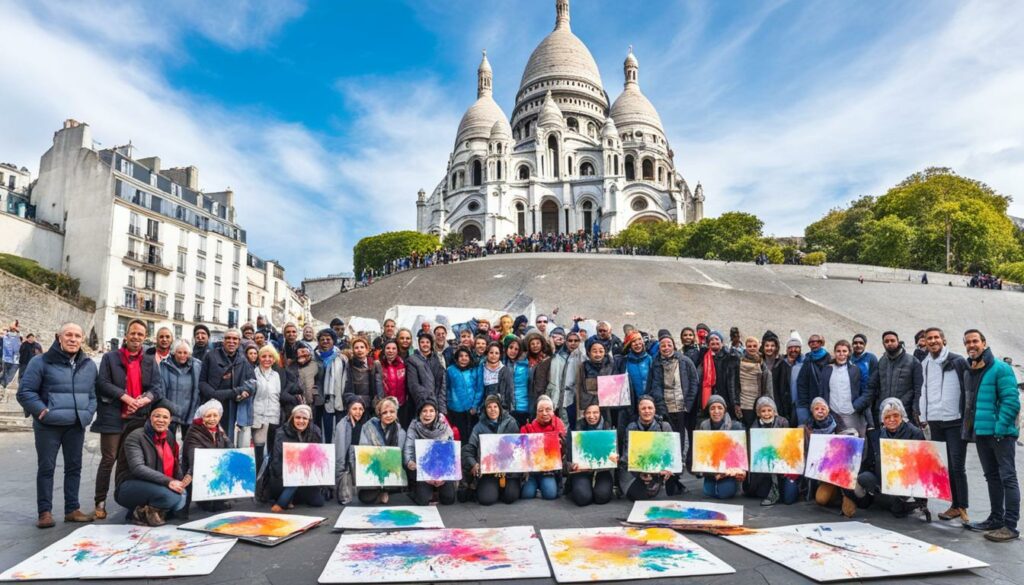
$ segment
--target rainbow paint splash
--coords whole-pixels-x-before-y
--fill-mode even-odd
[[[366,520],[371,524],[378,527],[405,527],[416,526],[423,520],[420,515],[410,510],[394,509],[384,509],[367,516]]]
[[[675,471],[681,470],[682,464],[678,433],[635,431],[630,431],[628,441],[628,466],[631,471],[658,473],[664,470]]]
[[[793,474],[802,474],[804,470],[804,429],[752,429],[750,434],[752,456],[751,465],[751,472]]]
[[[652,506],[645,511],[644,516],[649,521],[654,523],[675,524],[704,524],[727,523],[728,517],[723,513],[718,511],[698,508],[677,508],[658,506]]]
[[[561,451],[561,440],[557,433],[532,433],[524,434],[481,435],[481,453],[480,464],[482,473],[504,473],[553,471],[561,469],[562,464]]]
[[[617,452],[617,443],[616,430],[596,430],[594,431],[576,431],[572,433],[573,451],[573,461],[585,469],[601,469],[614,468],[615,464],[610,457]]]
[[[243,537],[265,537],[284,538],[304,528],[305,523],[296,523],[280,517],[252,516],[241,514],[230,516],[216,519],[204,525],[204,530],[219,534]]]
[[[853,489],[856,484],[856,476],[858,472],[863,448],[863,439],[850,436],[835,436],[811,435],[811,451],[808,455],[808,460],[805,475],[810,478],[815,479],[844,488]],[[815,448],[820,442],[824,442],[824,447],[820,452]]]
[[[361,471],[373,479],[380,485],[385,485],[392,479],[404,479],[401,450],[397,448],[387,447],[365,447],[361,446],[356,448],[356,459]]]
[[[208,485],[211,494],[222,495],[232,494],[236,486],[248,493],[255,493],[255,464],[252,456],[239,451],[229,450],[220,455],[212,471],[212,476]]]
[[[677,564],[691,562],[698,558],[697,552],[692,548],[678,544],[677,534],[673,530],[660,528],[640,529],[626,528],[622,534],[599,534],[565,538],[559,541],[557,545],[559,550],[551,555],[553,560],[563,564],[572,564],[588,566],[592,568],[607,567],[636,567],[640,569],[662,573]]]
[[[695,431],[693,454],[695,471],[716,472],[723,472],[731,470],[746,470],[748,466],[744,431]]]
[[[938,443],[928,441],[880,439],[881,467],[883,479],[882,491],[889,494],[933,498],[950,501],[952,497],[948,466],[946,460],[944,446]]]
[[[329,475],[332,461],[324,445],[312,443],[305,444],[297,443],[285,443],[283,453],[284,459],[283,464],[285,469],[305,478],[325,478]],[[329,483],[333,483],[333,478],[327,478]]]

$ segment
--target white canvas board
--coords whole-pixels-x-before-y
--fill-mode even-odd
[[[636,501],[627,519],[628,523],[678,527],[695,526],[742,526],[744,521],[744,507],[740,505],[724,504],[699,501],[660,500],[656,501]]]
[[[329,486],[335,485],[335,448],[333,444],[308,443],[301,443],[285,442],[283,446],[283,483],[285,487]]]
[[[346,506],[339,516],[334,528],[344,530],[392,530],[415,529],[444,529],[444,524],[436,506],[399,506],[377,507],[362,507]]]
[[[195,502],[253,497],[255,496],[256,467],[254,448],[243,448],[241,449],[195,449],[193,453],[193,489],[192,498]]]
[[[443,441],[427,439],[415,439],[416,478],[417,482],[432,481],[458,481],[462,479],[461,447],[461,441]]]

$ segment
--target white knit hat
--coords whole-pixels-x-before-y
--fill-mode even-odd
[[[792,330],[789,338],[786,344],[786,348],[794,347],[802,347],[803,343],[802,339],[800,335],[797,330]]]

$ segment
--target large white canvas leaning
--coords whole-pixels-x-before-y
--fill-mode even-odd
[[[195,449],[193,457],[193,490],[192,499],[197,502],[204,501],[254,497],[255,493],[256,467],[254,448],[242,448],[240,449]]]
[[[237,539],[217,537],[177,530],[173,525],[155,528],[127,525],[97,525],[82,527],[15,566],[0,574],[0,581],[79,579],[109,579],[199,576],[211,574],[235,543]]]
[[[658,528],[603,527],[599,528],[541,530],[541,536],[557,582],[566,583],[727,574],[734,573],[734,569],[691,540],[671,529]]]
[[[988,567],[986,563],[956,552],[891,531],[860,522],[839,522],[835,523],[794,525],[758,530],[750,533],[724,537],[738,545],[816,581],[825,582],[927,574]]]
[[[488,582],[493,580],[550,577],[550,571],[539,540],[531,526],[500,528],[424,530],[391,532],[363,532],[343,534],[319,578],[318,583],[382,583],[405,582],[472,581]]]

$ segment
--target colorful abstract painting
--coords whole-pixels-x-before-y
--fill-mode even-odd
[[[255,496],[256,466],[254,448],[242,449],[195,449],[193,457],[193,501],[205,501],[251,497]]]
[[[285,442],[283,446],[283,486],[288,487],[319,486],[333,486],[335,482],[335,447],[331,444]]]
[[[728,574],[736,572],[733,568],[684,536],[669,528],[645,528],[605,527],[601,528],[542,530],[541,536],[557,582],[564,583],[642,579],[646,578]]]
[[[664,470],[676,473],[681,472],[683,467],[679,434],[674,432],[662,432],[630,431],[628,438],[628,471],[647,473],[659,473]]]
[[[457,481],[462,479],[461,452],[461,441],[441,441],[425,439],[416,439],[415,444],[416,466],[416,481]]]
[[[804,471],[804,446],[805,432],[803,428],[783,428],[759,429],[751,428],[750,433],[750,471],[754,473],[765,473],[802,475]]]
[[[402,459],[401,449],[397,447],[354,446],[355,458],[355,486],[360,487],[404,487],[408,485],[408,481]]]
[[[892,578],[988,567],[986,563],[953,551],[894,532],[859,522],[842,522],[838,523],[793,525],[764,529],[724,537],[736,544],[818,582],[857,580],[875,578]]]
[[[812,434],[810,437],[804,474],[808,479],[813,479],[848,489],[854,489],[861,462],[864,443],[862,438],[845,435],[830,435]]]
[[[693,431],[693,472],[720,473],[748,469],[746,433],[741,431],[708,430],[710,431]]]
[[[598,394],[599,405],[603,407],[610,407],[631,406],[631,398],[627,374],[616,374],[614,375],[597,376]]]
[[[630,524],[647,524],[666,527],[719,526],[742,526],[744,521],[744,506],[695,501],[662,500],[664,501],[639,501],[635,502],[627,520]]]
[[[486,434],[480,436],[480,472],[484,474],[556,471],[562,469],[561,441],[557,433],[531,433],[529,434]]]
[[[83,526],[27,559],[0,574],[0,581],[56,580],[61,579],[112,579],[199,576],[211,574],[237,541],[232,538],[222,538],[179,531],[171,526],[153,528],[128,525],[97,525]]]
[[[379,507],[362,507],[346,506],[339,516],[334,528],[344,530],[393,530],[416,529],[443,529],[444,525],[437,508],[433,506],[401,506]]]
[[[281,543],[318,526],[327,519],[320,517],[289,514],[280,514],[253,512],[233,511],[186,523],[178,527],[184,530],[236,537],[245,541],[266,546],[273,546]]]
[[[945,444],[933,441],[880,439],[880,452],[882,493],[893,495],[932,498],[948,501],[952,499],[949,469]]]
[[[318,583],[378,583],[401,582],[474,581],[487,582],[504,579],[547,578],[551,575],[541,544],[531,526],[480,529],[455,529],[383,532],[360,532],[343,534],[319,578]]]
[[[572,461],[582,469],[610,469],[616,467],[616,462],[613,458],[617,453],[617,434],[615,430],[595,430],[593,431],[575,431],[571,432],[572,450]]]

